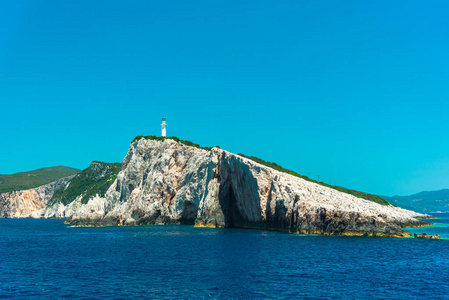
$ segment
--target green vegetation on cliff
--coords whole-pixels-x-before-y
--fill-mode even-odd
[[[81,203],[86,204],[90,198],[98,194],[100,196],[104,196],[109,187],[115,180],[121,169],[121,163],[107,163],[95,161],[86,169],[85,169],[72,178],[66,188],[62,188],[56,191],[48,204],[49,206],[55,203],[60,202],[66,205],[74,200],[79,196],[82,195]]]
[[[48,167],[26,172],[22,172],[9,175],[0,175],[0,193],[22,190],[32,189],[49,183],[61,178],[73,175],[81,171],[81,170],[73,168],[62,166],[58,166],[54,167]]]
[[[348,189],[343,187],[330,185],[323,182],[320,182],[303,175],[301,175],[296,172],[286,169],[279,165],[273,162],[268,162],[261,159],[257,157],[251,156],[247,156],[243,154],[239,153],[238,155],[254,161],[258,163],[274,169],[281,172],[289,174],[320,185],[332,188],[341,192],[353,195],[360,198],[378,203],[383,205],[387,205],[391,204],[381,197],[377,195],[370,194],[354,190]]]
[[[168,139],[175,140],[173,141],[179,142],[184,145],[194,147],[208,151],[215,147],[203,147],[197,144],[187,140],[181,140],[178,138],[174,136],[169,137],[151,136],[138,136],[134,138],[132,142],[133,143],[143,138],[149,140],[164,141],[162,140]],[[220,147],[218,146],[214,146],[218,148]]]

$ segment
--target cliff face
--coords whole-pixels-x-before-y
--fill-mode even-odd
[[[66,206],[60,207],[60,211],[71,211],[63,214],[67,217],[67,222],[73,225],[122,225],[170,223],[183,224],[194,224],[198,226],[258,228],[262,229],[285,230],[304,233],[354,235],[399,236],[410,235],[400,227],[427,225],[415,218],[426,216],[399,208],[381,205],[279,172],[242,157],[217,148],[208,151],[183,145],[172,140],[156,141],[142,139],[132,144],[122,163],[122,170],[103,197],[94,196],[85,204],[73,202]]]
[[[67,183],[76,175],[72,175],[41,186],[40,187],[26,190],[9,192],[0,194],[0,218],[19,218],[30,217],[32,213],[41,209],[45,208],[48,202],[52,197],[55,191],[67,185]]]

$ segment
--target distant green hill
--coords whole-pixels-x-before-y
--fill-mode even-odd
[[[449,189],[444,189],[436,191],[426,191],[411,195],[407,196],[391,196],[393,197],[381,196],[391,203],[403,208],[425,213],[434,212],[449,212]]]
[[[24,190],[34,188],[49,183],[58,179],[72,175],[77,173],[81,171],[81,170],[73,168],[62,166],[43,168],[31,171],[26,172],[22,172],[9,175],[0,175],[0,193],[15,191],[20,190]]]

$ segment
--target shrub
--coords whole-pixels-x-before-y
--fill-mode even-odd
[[[203,147],[197,144],[187,140],[181,140],[178,138],[174,136],[169,137],[151,136],[137,136],[132,140],[132,144],[133,143],[143,138],[144,139],[151,140],[162,141],[166,139],[170,139],[180,143],[186,146],[194,147],[197,148],[209,151],[214,147]],[[217,146],[215,147],[220,148],[221,147]]]
[[[82,195],[81,201],[83,204],[87,203],[89,199],[97,194],[102,197],[103,197],[110,186],[115,180],[121,169],[121,163],[107,163],[94,161],[91,166],[77,174],[70,181],[69,185],[66,189],[62,188],[56,191],[48,203],[49,206],[59,202],[66,205],[74,200],[79,196]],[[99,167],[95,166],[99,164]]]
[[[251,156],[247,156],[241,153],[237,154],[258,163],[266,166],[281,172],[289,174],[293,176],[299,177],[305,180],[324,186],[329,187],[344,193],[350,194],[357,197],[374,202],[384,205],[388,205],[391,204],[381,197],[380,196],[349,189],[342,187],[338,186],[334,186],[323,182],[320,182],[303,175],[301,175],[293,171],[286,169],[279,165],[273,162],[268,162],[261,159],[257,157]]]

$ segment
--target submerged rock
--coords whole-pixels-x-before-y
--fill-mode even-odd
[[[141,139],[132,143],[122,163],[122,170],[107,191],[104,197],[93,197],[85,204],[78,204],[66,221],[72,225],[80,226],[154,224],[188,224],[204,227],[231,227],[282,230],[299,233],[349,235],[394,236],[409,236],[410,234],[400,228],[428,225],[430,224],[416,219],[429,216],[391,206],[382,205],[366,200],[280,172],[245,158],[214,147],[209,151],[187,146],[169,139],[162,141]]]

